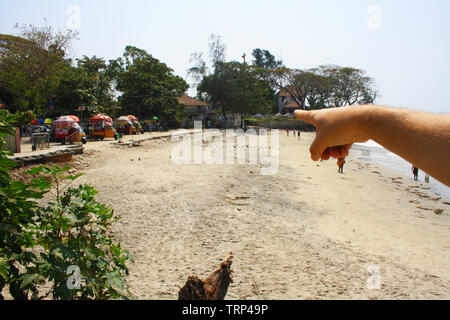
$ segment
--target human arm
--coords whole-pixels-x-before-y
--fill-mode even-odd
[[[303,120],[315,126],[317,130],[315,139],[310,148],[312,160],[346,157],[353,143],[366,141],[371,139],[429,174],[450,187],[450,114],[434,114],[410,110],[373,105],[361,105],[351,107],[326,109],[314,111],[307,111],[297,110],[295,114],[298,119]]]

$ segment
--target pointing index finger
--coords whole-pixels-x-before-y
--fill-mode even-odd
[[[314,113],[313,111],[295,110],[295,112],[294,113],[297,119],[302,120],[315,126],[316,124]]]

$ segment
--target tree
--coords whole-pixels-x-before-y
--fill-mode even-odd
[[[130,46],[126,46],[123,57],[110,62],[110,68],[109,73],[114,74],[117,82],[117,90],[124,93],[119,98],[119,103],[125,113],[129,114],[133,114],[139,117],[149,117],[155,115],[166,121],[174,120],[178,120],[182,112],[182,108],[178,103],[175,97],[185,92],[189,88],[184,79],[173,74],[173,70],[166,65],[150,55],[144,50]]]
[[[77,59],[79,72],[84,73],[89,80],[89,86],[83,88],[80,92],[88,102],[86,103],[88,110],[94,113],[104,113],[116,103],[112,84],[114,79],[108,71],[108,66],[105,60],[94,55],[92,58],[85,56],[81,59]]]
[[[366,76],[366,71],[359,69],[350,67],[328,66],[320,66],[316,72],[328,78],[331,84],[333,105],[336,107],[340,107],[363,103],[372,103],[375,101],[377,94],[375,87],[375,79]]]
[[[264,80],[270,87],[274,97],[279,88],[277,81],[277,71],[282,70],[285,68],[281,60],[276,60],[275,56],[270,53],[270,51],[257,48],[253,50],[252,54],[254,58],[252,61],[252,65],[259,74],[260,79]],[[272,111],[276,112],[277,108],[274,103],[274,108]]]
[[[270,53],[270,51],[257,48],[253,50],[252,54],[254,58],[252,62],[253,65],[260,68],[267,70],[275,70],[283,67],[283,64],[281,60],[276,60],[275,56]]]
[[[266,113],[270,111],[274,102],[272,93],[268,84],[259,78],[259,73],[253,67],[233,61],[217,64],[213,73],[204,77],[198,88],[200,94],[205,94],[208,101],[212,103],[220,105],[224,116],[227,114],[239,114],[242,120],[246,116],[259,112]]]
[[[220,36],[212,34],[209,39],[209,48],[210,68],[203,59],[203,53],[194,53],[191,57],[191,61],[194,65],[188,71],[188,75],[192,77],[195,81],[199,99],[205,101],[220,105],[222,116],[227,122],[227,114],[239,114],[242,120],[247,115],[258,113],[270,113],[275,105],[274,100],[274,93],[267,75],[267,69],[281,64],[268,52],[270,51],[257,49],[258,54],[261,53],[261,59],[258,60],[258,65],[251,66],[234,61],[226,62],[225,57],[226,46],[223,44]]]
[[[278,87],[285,89],[302,108],[317,109],[329,107],[342,107],[356,104],[373,103],[377,96],[376,84],[374,79],[367,76],[364,70],[349,67],[329,66],[318,66],[320,67],[306,70],[282,68],[273,71]]]
[[[16,26],[20,31],[19,36],[0,35],[0,97],[12,112],[31,110],[38,114],[45,110],[48,105],[48,97],[52,97],[59,84],[64,69],[71,64],[71,60],[66,57],[72,39],[76,38],[76,33],[71,31],[55,33],[51,27],[36,27],[31,26]]]

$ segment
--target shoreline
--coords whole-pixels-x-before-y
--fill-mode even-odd
[[[350,152],[350,156],[359,160],[384,166],[385,167],[396,171],[405,178],[408,178],[414,181],[411,175],[410,165],[407,161],[387,150],[373,141],[369,141],[368,143],[360,144],[354,144]],[[446,199],[448,201],[450,201],[450,188],[430,176],[430,182],[429,184],[424,181],[425,173],[421,169],[419,172],[419,182],[427,184],[436,195]],[[359,151],[360,155],[356,155]]]

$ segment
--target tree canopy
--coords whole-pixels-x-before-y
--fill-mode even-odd
[[[302,109],[316,109],[334,107],[341,107],[358,104],[373,103],[378,95],[376,88],[375,80],[367,75],[365,71],[360,69],[349,67],[343,67],[332,65],[327,65],[305,70],[281,68],[273,71],[276,81],[278,87],[286,90],[294,99]]]
[[[154,115],[166,120],[174,120],[180,114],[181,109],[175,97],[185,92],[188,88],[186,81],[180,77],[173,74],[173,70],[166,65],[155,58],[144,50],[130,46],[126,46],[123,57],[110,62],[111,73],[115,75],[117,83],[116,89],[123,93],[119,98],[119,103],[123,110],[138,116],[148,117]]]
[[[53,95],[61,80],[61,76],[66,68],[70,65],[71,61],[66,58],[66,53],[70,47],[70,41],[77,35],[70,31],[63,33],[54,33],[51,27],[45,27],[39,28],[31,26],[25,26],[20,28],[20,36],[0,35],[0,98],[9,108],[12,112],[25,111],[31,109],[40,112],[48,103],[49,98]]]
[[[206,100],[214,104],[220,104],[223,114],[239,114],[243,116],[258,113],[270,113],[274,103],[273,95],[268,84],[259,78],[259,74],[257,70],[251,66],[238,62],[233,61],[216,64],[216,65],[213,73],[204,77],[198,88],[199,94],[205,94]]]
[[[72,31],[56,32],[50,27],[18,26],[18,35],[0,35],[0,99],[12,113],[31,111],[38,117],[49,117],[75,113],[78,106],[86,106],[88,113],[108,113],[120,106],[122,114],[133,114],[142,118],[157,116],[163,120],[180,122],[184,110],[175,98],[184,93],[189,87],[184,79],[174,74],[172,69],[143,49],[127,46],[122,57],[108,61],[96,56],[87,56],[74,60],[69,58],[71,43],[78,35]],[[252,51],[253,59],[250,64],[226,60],[226,47],[219,35],[211,35],[209,39],[209,64],[205,62],[203,53],[194,53],[191,57],[192,66],[188,71],[188,76],[192,77],[200,99],[220,106],[224,118],[228,114],[246,115],[256,113],[268,114],[276,110],[275,95],[279,89],[287,90],[300,107],[313,109],[344,106],[365,103],[373,103],[378,95],[375,80],[367,75],[365,71],[357,68],[327,65],[309,69],[288,68],[268,50],[257,48]]]

